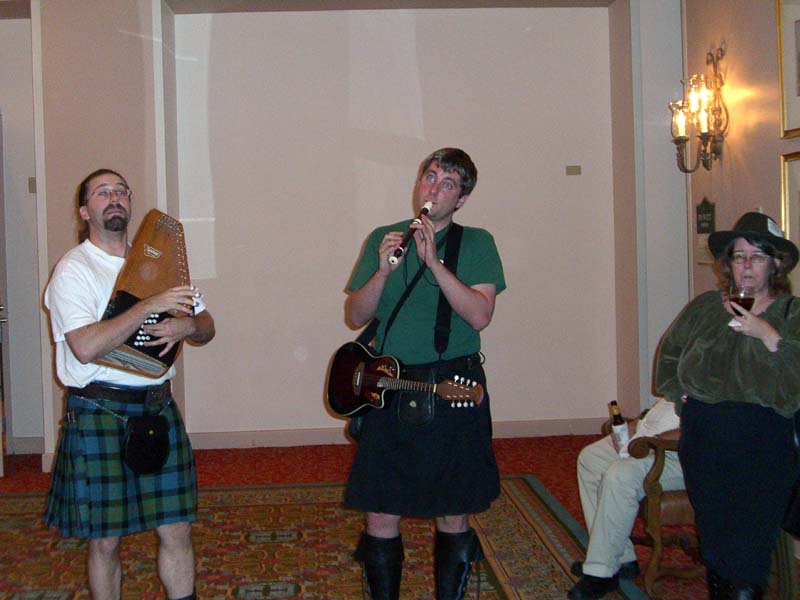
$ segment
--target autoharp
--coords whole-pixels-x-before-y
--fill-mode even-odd
[[[147,213],[135,237],[118,277],[103,319],[110,319],[124,312],[141,300],[176,286],[190,284],[190,280],[183,228],[181,222],[154,208]],[[175,360],[183,343],[178,341],[164,356],[158,356],[165,346],[143,346],[150,339],[141,326],[123,344],[96,362],[108,366],[151,378],[158,378],[168,370]],[[185,313],[178,311],[171,311],[167,313],[151,314],[142,325],[156,323],[170,317],[186,317]]]

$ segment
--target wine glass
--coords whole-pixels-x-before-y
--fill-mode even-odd
[[[730,287],[729,294],[729,298],[730,302],[734,303],[748,311],[752,310],[755,300],[755,288],[751,286],[740,286],[735,284]],[[732,307],[736,310],[736,306]]]

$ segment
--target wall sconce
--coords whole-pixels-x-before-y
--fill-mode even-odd
[[[693,173],[702,164],[706,170],[710,170],[713,160],[721,156],[723,141],[728,129],[728,111],[722,96],[722,88],[724,84],[724,78],[719,71],[719,62],[725,57],[725,49],[721,47],[714,53],[708,52],[706,56],[706,65],[712,65],[713,75],[694,74],[683,84],[687,86],[683,99],[670,102],[669,107],[672,113],[671,134],[677,150],[677,163],[679,170],[685,173]],[[687,167],[687,146],[691,137],[690,132],[694,132],[699,140],[694,164],[691,168]]]

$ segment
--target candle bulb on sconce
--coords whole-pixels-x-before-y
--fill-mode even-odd
[[[686,116],[684,112],[680,111],[677,117],[677,132],[679,137],[686,137]]]
[[[699,91],[700,85],[697,80],[702,80],[705,78],[701,75],[693,75],[689,81],[689,89],[690,89],[688,97],[689,101],[689,112],[696,115],[700,109],[700,93]]]
[[[714,51],[706,54],[706,65],[711,66],[712,74],[693,74],[685,83],[687,89],[683,100],[670,101],[669,106],[672,113],[671,126],[671,135],[677,151],[677,166],[681,172],[691,173],[697,170],[701,164],[706,170],[710,170],[714,160],[721,156],[723,142],[728,129],[728,111],[722,96],[722,88],[724,84],[724,76],[720,73],[719,64],[727,52],[723,46]],[[692,137],[698,138],[695,160],[693,166],[687,166],[687,157],[689,142]]]
[[[673,114],[672,119],[671,133],[674,139],[686,138],[687,118],[687,112],[685,108],[685,101],[674,101],[669,104]]]
[[[701,110],[698,116],[700,127],[701,133],[707,133],[709,129],[708,118],[708,114],[705,110]]]

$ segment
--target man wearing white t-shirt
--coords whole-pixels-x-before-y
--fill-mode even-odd
[[[609,435],[583,449],[579,455],[577,469],[581,502],[590,537],[585,561],[573,563],[571,572],[581,578],[568,593],[570,600],[596,600],[616,589],[620,579],[634,579],[640,574],[635,552],[630,537],[644,492],[643,482],[654,460],[653,455],[643,459],[629,458],[625,448],[619,448],[613,435]],[[679,420],[670,401],[659,399],[643,418],[628,422],[632,438],[658,436],[673,439],[680,437]],[[667,452],[661,483],[665,491],[685,489],[681,467],[676,452]]]
[[[194,558],[191,540],[191,522],[196,519],[197,493],[194,461],[189,440],[179,411],[172,398],[170,382],[175,373],[174,365],[157,380],[94,363],[124,342],[141,327],[151,337],[148,346],[162,346],[161,357],[183,339],[203,345],[215,337],[214,321],[194,286],[179,286],[142,300],[112,319],[102,319],[129,248],[128,232],[132,193],[125,179],[115,171],[101,168],[85,178],[78,189],[78,212],[89,233],[86,240],[63,256],[56,266],[45,293],[56,350],[57,376],[68,392],[45,514],[45,524],[58,527],[62,536],[88,539],[88,577],[93,600],[118,600],[121,596],[120,542],[123,535],[154,529],[159,536],[158,572],[169,599],[194,599]],[[165,462],[145,472],[122,461],[121,438],[131,417],[151,418],[168,429],[168,453]],[[143,324],[150,314],[184,312],[185,318],[169,317],[157,323]]]

